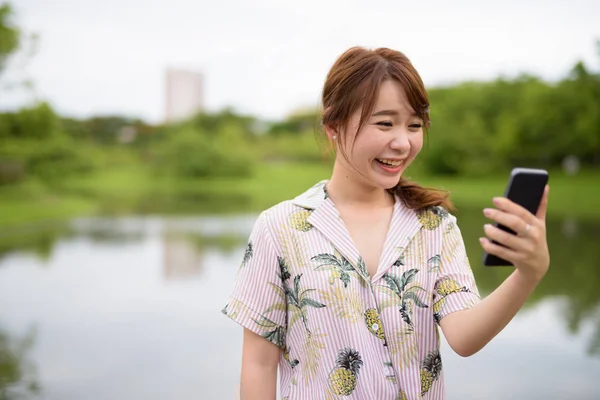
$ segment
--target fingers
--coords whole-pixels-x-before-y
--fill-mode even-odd
[[[537,219],[535,216],[526,209],[520,205],[506,198],[502,197],[497,197],[493,199],[494,204],[501,210],[506,212],[507,214],[511,214],[517,216],[523,221],[525,221],[520,228],[523,229],[527,223],[534,224]]]
[[[483,212],[486,217],[496,222],[509,228],[518,233],[526,230],[527,224],[522,218],[516,215],[496,209],[486,208]]]
[[[493,199],[494,204],[500,209],[510,214],[516,215],[522,219],[526,223],[534,224],[538,223],[543,224],[546,218],[549,193],[549,185],[546,185],[544,191],[538,210],[535,216],[522,206],[504,197],[497,197]]]
[[[536,214],[536,217],[541,220],[545,220],[546,219],[547,207],[548,203],[549,191],[550,190],[549,185],[546,185],[540,205]]]
[[[515,235],[490,224],[484,225],[484,230],[487,237],[480,238],[481,245],[485,251],[508,261],[526,273],[542,277],[548,269],[549,263],[549,256],[546,238],[546,229],[545,222],[548,204],[549,186],[546,186],[539,206],[535,216],[523,207],[506,198],[500,197],[494,198],[493,201],[497,208],[487,208],[483,210],[484,215],[491,220],[510,229],[517,233]]]
[[[489,239],[485,238],[479,238],[481,245],[486,252],[493,255],[497,256],[514,264],[518,257],[518,253],[510,249],[497,244],[492,243]]]
[[[484,227],[484,231],[486,235],[489,239],[516,251],[527,250],[528,243],[520,238],[510,233],[504,231],[490,224],[486,224]]]

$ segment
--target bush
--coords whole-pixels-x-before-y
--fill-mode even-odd
[[[240,131],[231,127],[224,127],[218,132],[213,132],[209,135],[191,126],[187,125],[170,131],[164,143],[156,144],[158,148],[158,156],[154,163],[158,171],[186,178],[225,177],[239,177],[248,176],[252,173],[256,158],[249,149],[249,145]]]
[[[320,143],[312,130],[308,130],[300,134],[280,134],[276,135],[270,134],[260,137],[257,141],[257,151],[263,161],[289,161],[312,162],[320,162],[329,157],[334,153],[327,155],[327,144]]]
[[[25,162],[14,158],[4,158],[0,160],[0,185],[15,184],[25,179],[26,173],[25,174],[26,169]]]
[[[0,185],[13,184],[24,180],[29,177],[36,177],[48,182],[57,180],[69,176],[90,172],[96,167],[95,158],[89,148],[79,146],[65,135],[55,134],[52,140],[44,141],[28,139],[4,140],[0,153]]]
[[[27,168],[28,173],[49,181],[53,181],[68,176],[91,172],[94,168],[93,158],[87,156],[75,142],[67,137],[57,135],[49,142],[37,144],[37,148],[32,149],[28,159]]]

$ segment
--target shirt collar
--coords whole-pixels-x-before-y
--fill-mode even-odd
[[[312,211],[307,221],[324,234],[338,250],[357,270],[366,280],[370,280],[364,271],[359,267],[359,254],[335,206],[327,194],[326,189],[327,180],[322,180],[293,200],[293,204]],[[399,197],[395,196],[396,200],[389,229],[383,249],[378,272],[373,278],[376,280],[389,270],[393,263],[402,259],[404,250],[423,226],[415,211],[406,207]]]
[[[328,197],[325,187],[329,180],[322,180],[304,192],[293,199],[293,204],[308,209],[313,210],[319,207]]]

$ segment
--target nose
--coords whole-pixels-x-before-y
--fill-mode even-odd
[[[410,144],[408,132],[404,129],[398,129],[395,133],[393,138],[390,143],[390,148],[400,153],[404,153],[409,151],[411,146]]]

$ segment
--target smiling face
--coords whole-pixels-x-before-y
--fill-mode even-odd
[[[346,170],[349,178],[372,187],[390,189],[397,185],[403,173],[421,150],[423,143],[423,119],[418,117],[408,101],[405,91],[399,81],[387,79],[381,84],[373,111],[362,128],[357,132],[361,115],[361,106],[352,114],[346,130],[338,135],[338,145],[343,147],[348,159],[338,152],[335,162]]]

